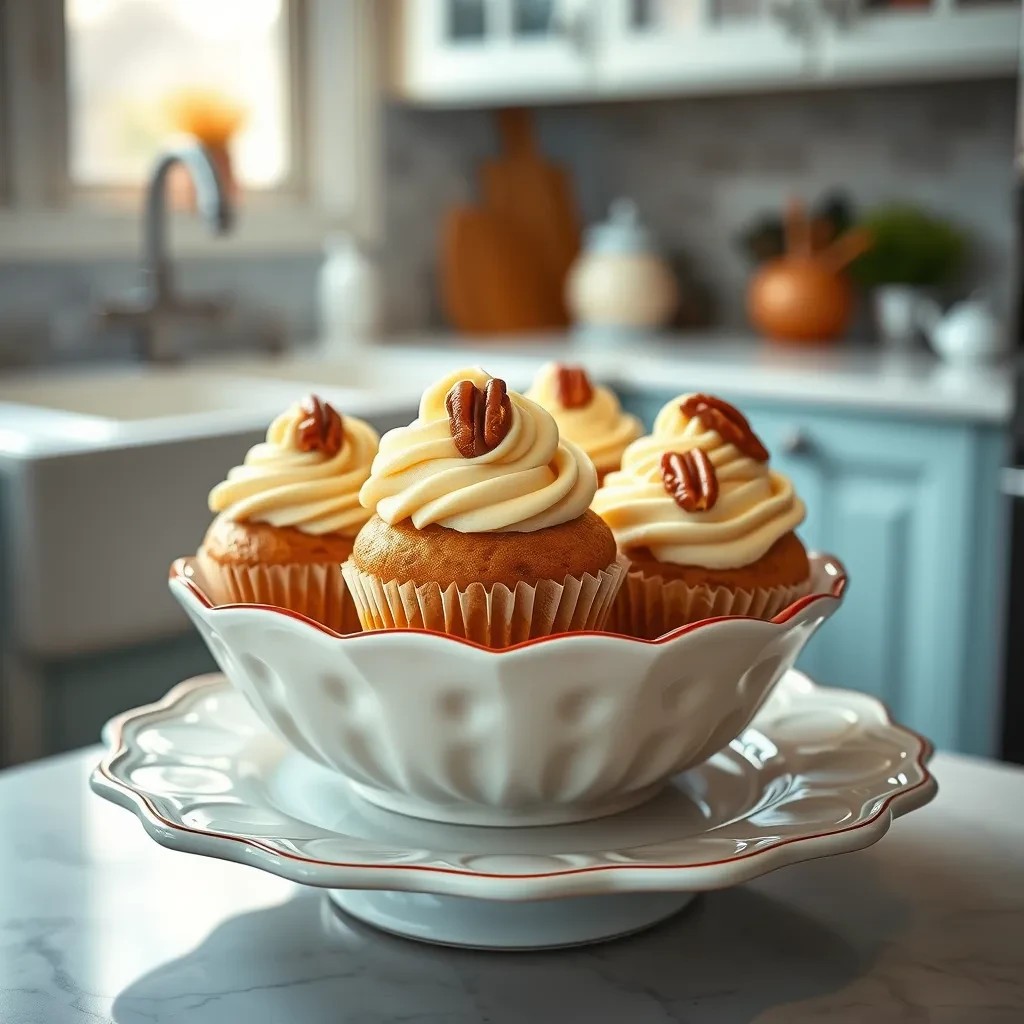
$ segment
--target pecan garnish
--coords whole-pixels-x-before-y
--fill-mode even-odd
[[[344,440],[344,426],[342,416],[330,404],[323,402],[317,395],[310,395],[301,402],[300,407],[303,417],[298,423],[296,433],[297,446],[302,452],[319,451],[328,457],[334,456],[342,447]]]
[[[688,512],[706,511],[714,507],[718,497],[718,482],[714,467],[706,452],[698,447],[682,453],[666,452],[661,457],[661,469],[665,489],[680,508]]]
[[[683,415],[700,419],[706,428],[717,432],[724,441],[732,444],[744,454],[758,462],[768,462],[769,453],[752,429],[749,423],[740,411],[730,404],[717,397],[705,394],[693,394],[679,405]]]
[[[564,408],[569,409],[581,408],[589,404],[593,396],[593,387],[585,370],[581,367],[558,364],[556,368],[558,395],[559,401]]]
[[[512,403],[508,395],[505,382],[497,378],[490,378],[482,391],[469,380],[462,380],[453,385],[446,397],[446,406],[452,438],[460,455],[468,459],[480,456],[494,449],[507,435],[512,425]]]

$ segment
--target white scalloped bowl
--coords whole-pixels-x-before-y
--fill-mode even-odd
[[[428,630],[386,630],[342,636],[288,610],[262,605],[212,605],[193,559],[180,559],[172,565],[170,585],[224,673],[245,696],[266,726],[306,756],[345,775],[358,793],[375,804],[405,814],[450,823],[515,826],[584,820],[618,812],[651,798],[671,776],[706,760],[746,728],[778,679],[790,668],[814,631],[839,607],[846,582],[845,570],[832,555],[811,555],[813,590],[769,621],[740,617],[711,619],[685,626],[653,642],[607,633],[571,633],[538,639],[497,651]]]

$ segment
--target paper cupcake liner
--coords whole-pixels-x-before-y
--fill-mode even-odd
[[[600,572],[579,577],[567,576],[561,581],[545,580],[533,585],[518,582],[513,590],[502,584],[487,586],[476,582],[461,590],[454,583],[445,588],[436,582],[420,584],[385,581],[358,568],[349,560],[341,568],[365,630],[392,628],[427,629],[465,638],[491,648],[506,647],[536,637],[574,631],[604,629],[613,602],[626,571],[626,562],[619,558]]]
[[[610,631],[646,639],[655,639],[684,624],[720,616],[746,616],[768,620],[810,590],[810,580],[797,585],[744,590],[703,585],[693,586],[679,580],[669,580],[636,572],[628,572],[614,604],[606,628]]]
[[[244,603],[266,604],[298,612],[342,634],[361,631],[359,615],[350,596],[338,562],[270,565],[226,565],[205,557],[201,551],[198,558],[209,594],[215,604]]]

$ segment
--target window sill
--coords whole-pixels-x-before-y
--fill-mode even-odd
[[[137,258],[141,250],[142,214],[119,210],[80,209],[42,210],[0,209],[0,262],[45,262]],[[209,258],[296,254],[318,252],[331,228],[337,226],[333,218],[312,206],[294,203],[243,205],[238,211],[236,225],[227,236],[212,236],[194,213],[171,213],[169,246],[172,258],[192,257]]]

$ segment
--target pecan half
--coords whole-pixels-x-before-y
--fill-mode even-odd
[[[564,408],[569,409],[581,408],[589,404],[593,396],[593,387],[585,370],[581,367],[558,364],[557,368],[557,385],[559,402]]]
[[[341,448],[344,442],[344,425],[342,416],[330,404],[323,402],[317,395],[310,395],[301,402],[300,407],[303,417],[298,423],[296,432],[297,446],[302,452],[319,451],[329,458],[335,455]]]
[[[705,394],[693,394],[679,405],[683,415],[699,418],[705,427],[718,433],[724,441],[732,444],[744,454],[758,462],[767,462],[770,454],[751,428],[749,423],[740,411],[730,404],[717,397]]]
[[[661,469],[665,489],[680,508],[687,512],[706,511],[714,507],[719,491],[716,473],[709,457],[702,449],[694,448],[683,453],[665,452],[661,459]]]
[[[468,459],[478,457],[494,449],[507,435],[512,425],[512,405],[504,380],[490,377],[482,391],[469,380],[462,380],[453,385],[446,397],[446,407],[449,419],[449,428],[457,450],[461,456]]]

